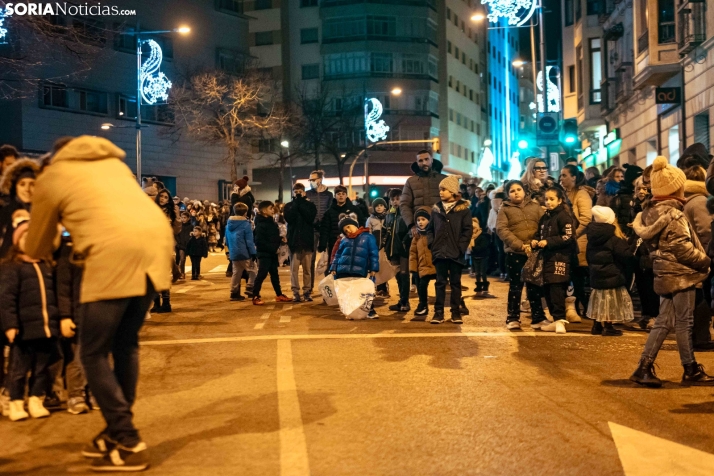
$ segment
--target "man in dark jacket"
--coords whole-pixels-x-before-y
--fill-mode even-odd
[[[334,198],[333,195],[322,182],[324,178],[324,171],[320,170],[314,170],[309,177],[310,190],[307,190],[306,195],[307,199],[313,203],[316,207],[316,214],[313,221],[314,227],[313,236],[314,240],[313,245],[315,249],[319,248],[320,240],[321,222],[325,213],[332,203]],[[311,284],[310,288],[313,289],[315,276],[314,270],[317,253],[313,253],[310,265],[313,271],[311,275]]]
[[[252,290],[253,302],[254,305],[263,305],[264,303],[260,295],[262,284],[267,275],[270,274],[271,282],[276,294],[276,302],[286,302],[291,300],[282,293],[279,279],[278,268],[279,261],[277,253],[282,241],[280,234],[279,228],[273,217],[275,211],[273,202],[267,201],[262,201],[259,205],[258,214],[255,219],[254,241],[256,245],[257,255],[259,262],[259,270]]]
[[[294,199],[285,205],[283,213],[288,226],[287,231],[288,246],[291,253],[290,261],[291,271],[291,288],[294,296],[293,302],[301,302],[299,282],[299,271],[301,265],[303,269],[303,299],[308,302],[314,301],[311,296],[312,292],[313,274],[314,268],[311,266],[314,258],[314,221],[317,214],[316,205],[307,199],[304,185],[297,182],[293,188]]]
[[[440,201],[439,194],[439,184],[447,176],[441,173],[443,166],[441,162],[433,159],[430,151],[426,150],[421,150],[417,155],[417,160],[410,166],[415,175],[408,179],[403,188],[400,203],[400,208],[401,214],[408,228],[414,227],[414,213],[421,206],[425,206],[430,207]]]
[[[364,217],[360,208],[352,204],[347,198],[347,188],[342,185],[335,187],[335,198],[332,204],[327,210],[324,215],[321,222],[320,241],[318,252],[326,251],[331,252],[334,245],[342,231],[339,228],[339,221],[347,215],[354,214],[358,223],[362,224],[366,222],[366,217]]]

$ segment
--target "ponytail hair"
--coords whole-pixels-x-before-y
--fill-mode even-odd
[[[563,166],[563,169],[567,169],[571,176],[575,177],[575,187],[577,191],[581,186],[586,185],[585,175],[577,166],[570,164]]]
[[[556,195],[561,201],[564,208],[568,213],[572,215],[572,211],[566,194],[563,188],[559,186],[552,186],[546,190],[546,193],[551,192],[555,193]]]

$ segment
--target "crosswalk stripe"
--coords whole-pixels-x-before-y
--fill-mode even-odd
[[[186,293],[192,289],[196,287],[194,286],[189,286],[182,288],[175,291],[175,293],[179,294],[180,293]]]
[[[259,330],[264,328],[265,324],[265,322],[263,322],[256,324],[254,327],[255,330]]]
[[[260,317],[260,319],[266,320],[269,319],[270,315],[270,313],[263,313]]]
[[[279,322],[282,323],[289,323],[291,319],[291,316],[281,316]]]

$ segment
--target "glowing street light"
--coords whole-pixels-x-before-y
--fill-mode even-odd
[[[396,87],[392,89],[391,94],[397,96],[401,95],[402,91],[402,89],[398,87]]]
[[[477,13],[471,16],[471,21],[478,22],[480,22],[484,20],[485,19],[485,15],[481,13]]]
[[[114,127],[114,125],[110,123],[105,123],[100,126],[100,128],[103,130],[108,130],[113,127]]]
[[[485,147],[489,147],[493,144],[492,143],[491,139],[488,139],[484,140],[484,145]]]
[[[174,31],[184,35],[190,33],[191,29],[187,26],[182,26],[180,27],[175,29]]]
[[[524,139],[523,139],[518,142],[518,146],[520,149],[524,149],[528,148],[528,141],[527,141]]]
[[[513,61],[512,64],[515,67],[521,67],[528,63],[527,61],[517,59]]]
[[[289,142],[286,140],[285,140],[281,142],[281,146],[285,148],[289,148]]]
[[[568,136],[565,138],[565,142],[571,144],[569,143],[574,143],[576,140],[577,139],[573,136]]]

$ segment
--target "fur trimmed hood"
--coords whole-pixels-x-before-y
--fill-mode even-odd
[[[454,212],[459,212],[470,208],[470,202],[462,199],[457,201],[453,208],[451,209],[449,213]],[[432,207],[432,213],[438,213],[445,214],[445,210],[441,204],[441,202],[439,202]]]
[[[11,195],[12,189],[21,174],[29,169],[33,171],[35,175],[38,175],[40,170],[40,165],[34,160],[27,158],[21,158],[7,168],[0,181],[0,193],[7,195]]]

